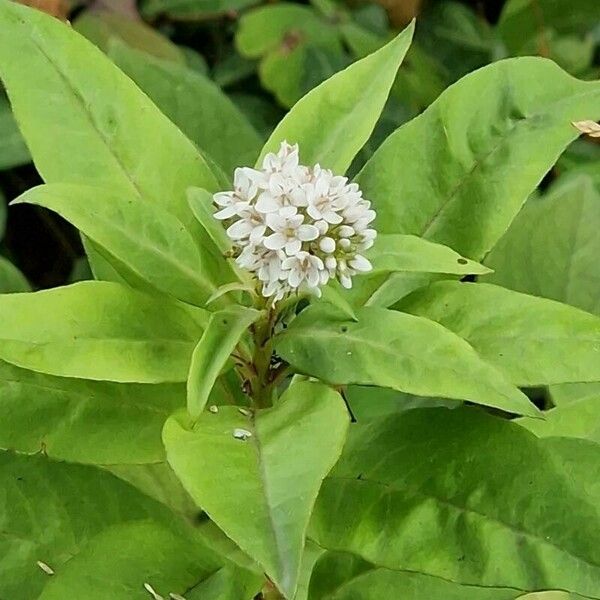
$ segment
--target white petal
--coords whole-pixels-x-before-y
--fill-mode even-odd
[[[249,235],[253,228],[251,223],[247,220],[243,219],[236,222],[231,225],[227,230],[227,235],[232,239],[240,239],[245,237]]]
[[[306,279],[310,287],[317,287],[319,283],[319,271],[316,269],[310,269],[306,275]]]
[[[230,205],[214,213],[214,218],[221,220],[228,219],[236,215],[237,211],[235,205]]]
[[[287,224],[286,218],[282,217],[277,213],[269,213],[266,217],[266,223],[273,231],[277,232],[282,230],[286,228]]]
[[[340,282],[343,287],[349,290],[352,286],[352,282],[351,278],[346,275],[341,274],[343,275],[340,275]]]
[[[371,271],[373,267],[368,259],[359,254],[357,254],[353,259],[349,261],[350,266],[358,271],[365,272]]]
[[[299,270],[295,269],[292,269],[289,274],[288,278],[288,282],[291,287],[296,288],[299,286],[303,278],[302,274]]]
[[[338,243],[339,247],[345,250],[348,250],[351,246],[351,242],[349,239],[345,238],[344,238],[338,241]]]
[[[249,236],[250,242],[254,244],[257,244],[261,242],[266,230],[266,225],[262,224],[258,225],[255,225],[252,230]]]
[[[228,206],[237,201],[234,192],[229,191],[225,192],[220,192],[216,193],[213,197],[214,202],[219,206],[224,207]]]
[[[293,256],[297,254],[300,250],[301,248],[301,244],[300,240],[296,239],[293,239],[288,241],[285,245],[285,250],[287,255],[289,256]]]
[[[319,235],[319,230],[313,225],[309,225],[305,224],[299,226],[296,233],[297,237],[302,241],[311,241],[316,239]]]
[[[343,221],[343,217],[334,211],[333,210],[329,210],[323,214],[323,218],[328,222],[332,224],[338,224],[342,222]]]
[[[346,225],[344,225],[339,228],[339,235],[344,238],[348,238],[354,236],[355,232],[354,228]]]
[[[279,215],[287,219],[297,214],[297,208],[294,206],[285,206],[281,208],[280,207],[279,211]]]
[[[274,196],[264,191],[258,198],[256,205],[256,210],[262,213],[270,213],[278,211],[281,205]]]
[[[324,252],[330,254],[334,252],[336,247],[335,240],[330,237],[323,237],[319,242],[319,248]]]
[[[282,249],[286,246],[287,240],[286,236],[281,233],[275,233],[266,237],[263,241],[264,246],[269,249],[276,250]]]

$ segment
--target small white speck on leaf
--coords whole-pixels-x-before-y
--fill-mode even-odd
[[[233,437],[236,439],[244,441],[251,437],[252,433],[244,429],[239,428],[235,428],[233,432]]]
[[[151,595],[154,600],[164,600],[164,598],[156,592],[152,586],[148,583],[144,583],[144,587],[147,592]]]
[[[210,405],[208,411],[214,414],[215,414],[219,412],[218,406],[214,405]]]
[[[247,416],[251,416],[251,411],[245,408],[241,407],[239,407],[238,410],[242,415]]]
[[[184,597],[178,594],[174,593],[171,592],[169,595],[172,600],[186,600]]]
[[[50,576],[54,575],[56,573],[55,572],[50,566],[43,562],[38,560],[36,563],[39,568],[45,573]]]

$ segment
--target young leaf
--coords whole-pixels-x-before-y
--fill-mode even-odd
[[[174,416],[166,422],[163,436],[169,462],[192,497],[214,522],[250,556],[259,562],[287,599],[292,599],[297,584],[306,528],[322,480],[336,461],[343,446],[349,419],[341,396],[320,383],[297,383],[286,392],[277,406],[250,416],[242,415],[236,407],[220,407],[218,413],[204,412],[193,426],[184,415]],[[214,486],[215,477],[219,477],[220,485]]]
[[[30,286],[27,280],[20,270],[4,257],[0,256],[0,294],[6,293],[23,292],[30,291]]]
[[[302,159],[305,164],[319,163],[339,174],[346,171],[355,156],[369,138],[382,110],[399,67],[410,45],[415,25],[411,24],[402,33],[380,50],[337,73],[299,100],[276,128],[263,149],[258,162],[269,152],[276,152],[283,140],[299,144]]]
[[[21,453],[35,454],[42,450],[49,457],[74,462],[93,464],[154,463],[165,459],[160,432],[167,417],[175,410],[185,405],[185,390],[182,384],[147,385],[106,383],[56,377],[28,371],[0,361],[0,413],[4,416],[0,421],[0,447],[13,449]]]
[[[53,375],[106,381],[149,383],[186,381],[193,348],[202,331],[198,319],[206,319],[204,311],[192,309],[140,293],[116,283],[88,281],[65,287],[32,293],[0,295],[0,359],[21,367]]]
[[[485,279],[485,283],[492,283],[518,291],[563,302],[600,315],[600,272],[598,258],[600,254],[600,195],[591,178],[585,175],[561,179],[542,197],[529,199],[507,232],[486,258],[485,263],[496,271]]]
[[[69,184],[51,184],[33,188],[15,200],[13,204],[25,203],[43,206],[58,213],[76,227],[90,240],[154,288],[189,303],[202,306],[217,287],[214,282],[220,275],[207,272],[201,254],[192,237],[179,220],[160,206],[141,200],[135,200],[101,188]]]
[[[187,192],[187,196],[189,207],[205,233],[212,241],[221,253],[226,253],[231,250],[232,244],[222,225],[214,216],[212,194],[205,190],[200,188],[190,188]]]
[[[490,250],[506,230],[528,196],[532,192],[566,147],[578,134],[571,121],[600,118],[600,82],[584,82],[573,79],[552,62],[539,58],[520,58],[497,62],[470,74],[448,89],[421,115],[399,129],[382,144],[358,175],[357,180],[366,198],[372,201],[377,212],[379,232],[413,234],[450,246],[463,255],[479,260]]]
[[[434,396],[471,401],[514,413],[535,416],[539,413],[525,396],[489,364],[483,361],[469,344],[450,331],[429,320],[393,311],[371,307],[357,310],[358,322],[344,321],[337,309],[322,304],[309,307],[282,333],[276,337],[276,352],[299,371],[335,385],[358,384],[386,387],[421,396]]]
[[[21,135],[12,113],[11,108],[8,102],[4,97],[0,96],[0,171],[27,163],[31,160],[29,152]]]
[[[595,469],[580,473],[576,479],[571,469],[556,464],[544,444],[523,428],[473,408],[456,409],[417,409],[355,427],[339,463],[323,484],[308,533],[321,547],[354,553],[379,568],[414,572],[477,588],[502,587],[518,592],[559,589],[595,598],[600,587],[600,515],[597,498],[586,491],[596,480],[599,456],[594,457]],[[482,547],[495,549],[482,559]]]
[[[137,83],[140,87],[173,122],[200,148],[211,156],[217,162],[227,175],[231,176],[236,167],[253,164],[260,151],[261,139],[244,115],[220,88],[207,77],[185,66],[150,58],[147,54],[132,49],[122,43],[112,43],[110,49],[109,55],[121,69]]]
[[[188,411],[192,417],[196,418],[202,413],[217,378],[243,335],[251,324],[255,322],[261,315],[260,311],[240,306],[233,306],[219,311],[212,314],[204,332],[193,353],[187,383],[187,403]]]
[[[600,318],[564,304],[507,290],[497,286],[446,281],[436,283],[414,293],[402,302],[401,309],[435,321],[467,340],[481,356],[504,372],[515,385],[532,386],[559,383],[600,381]]]
[[[13,2],[0,2],[0,74],[6,87],[18,122],[40,173],[47,183],[76,183],[108,187],[126,197],[141,198],[157,203],[175,214],[187,227],[193,220],[185,196],[186,188],[196,185],[213,191],[217,185],[214,175],[195,147],[113,63],[97,48],[66,25],[40,12]]]
[[[391,234],[383,234],[378,236],[373,246],[366,254],[373,266],[373,273],[386,272],[390,273],[399,272],[418,272],[456,274],[460,275],[475,274],[483,275],[491,271],[479,263],[464,258],[450,248],[413,235]]]

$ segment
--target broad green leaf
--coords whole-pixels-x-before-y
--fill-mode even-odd
[[[141,20],[135,20],[113,12],[103,11],[90,12],[86,11],[73,22],[74,29],[84,36],[105,52],[109,49],[111,41],[116,39],[130,47],[156,57],[176,63],[185,64],[184,52],[167,38]]]
[[[550,396],[552,403],[556,406],[564,406],[568,404],[594,396],[600,396],[600,381],[593,383],[580,383],[562,384],[554,385],[549,387]]]
[[[258,576],[229,567],[219,568],[217,559],[202,545],[189,538],[180,536],[163,525],[147,521],[121,524],[108,528],[91,539],[81,551],[50,578],[38,600],[62,600],[69,597],[90,600],[146,600],[151,597],[147,585],[163,598],[171,598],[170,594],[187,595],[189,590],[203,590],[210,592],[198,597],[208,600],[250,600],[259,589],[260,580]],[[216,592],[227,592],[226,583],[238,596]],[[220,586],[215,590],[215,578],[219,578]]]
[[[3,492],[0,496],[0,597],[15,600],[35,600],[51,578],[40,569],[36,562],[41,561],[58,573],[98,534],[109,527],[128,521],[154,519],[165,524],[174,521],[173,515],[161,505],[141,494],[132,487],[106,472],[91,467],[55,462],[41,455],[26,457],[0,451],[0,488]],[[219,565],[218,560],[214,562],[213,572]]]
[[[132,271],[138,277],[156,289],[184,301],[201,306],[216,289],[213,278],[204,265],[201,253],[190,234],[178,219],[160,206],[144,201],[122,196],[107,189],[71,184],[51,184],[32,188],[13,202],[38,205],[55,211],[75,226],[90,240]]]
[[[594,483],[596,474],[581,472],[577,478],[552,460],[552,456],[538,438],[516,425],[473,408],[453,409],[418,409],[374,421],[364,426],[355,426],[340,460],[322,487],[310,525],[309,536],[326,549],[353,553],[379,568],[418,573],[473,587],[511,588],[516,592],[560,589],[596,599],[600,585],[600,516],[597,499],[586,492],[586,486]]]
[[[227,235],[222,225],[218,220],[214,218],[214,207],[211,193],[201,188],[190,188],[187,192],[188,203],[192,212],[205,233],[212,241],[221,253],[228,253],[232,248],[232,244],[231,240]]]
[[[12,114],[11,108],[8,102],[4,97],[0,95],[0,171],[24,164],[30,162],[31,159],[27,148]]]
[[[188,411],[193,418],[200,416],[205,407],[213,387],[220,373],[225,366],[240,340],[251,324],[255,322],[261,315],[260,311],[240,306],[233,306],[216,312],[212,314],[204,332],[193,353],[187,383],[187,405]]]
[[[388,272],[418,272],[456,274],[460,275],[475,274],[483,275],[491,271],[479,263],[464,258],[450,248],[413,235],[391,234],[383,234],[378,236],[372,248],[366,254],[373,266],[373,273]]]
[[[299,144],[302,161],[306,164],[318,163],[340,174],[345,172],[355,156],[369,138],[382,110],[399,67],[411,43],[414,27],[413,23],[396,38],[381,49],[331,77],[300,100],[279,124],[263,148],[259,162],[269,152],[277,151],[282,140]]]
[[[600,391],[562,406],[558,406],[545,413],[545,420],[534,420],[526,418],[519,419],[518,423],[539,437],[546,437],[557,436],[587,439],[600,444]]]
[[[437,322],[467,340],[482,357],[499,368],[515,385],[528,386],[573,382],[600,381],[600,318],[570,306],[553,301],[511,291],[494,285],[446,281],[436,283],[412,294],[402,302],[401,309]]]
[[[52,375],[119,382],[155,383],[185,381],[193,349],[202,332],[198,319],[204,319],[204,311],[187,309],[183,306],[140,293],[115,283],[90,281],[77,283],[70,286],[32,293],[0,295],[0,358],[17,366]]]
[[[547,195],[529,199],[504,236],[487,257],[485,263],[495,271],[485,281],[518,291],[567,303],[600,315],[600,238],[597,234],[600,229],[600,195],[591,178],[582,175],[561,180]]]
[[[375,566],[362,558],[357,554],[338,552],[327,552],[317,561],[310,585],[309,600],[379,600],[392,597],[408,600],[514,600],[520,596],[521,592],[507,589],[463,585],[440,578],[408,571],[388,569]]]
[[[0,422],[0,447],[13,449],[21,453],[35,454],[43,451],[48,457],[75,462],[95,464],[152,463],[164,460],[165,456],[161,440],[161,431],[164,423],[171,412],[185,405],[185,391],[182,385],[151,385],[106,383],[56,377],[25,370],[0,361],[0,411],[3,416]]]
[[[200,148],[211,156],[230,178],[236,167],[253,164],[260,151],[261,139],[247,119],[232,101],[207,77],[185,66],[154,59],[121,43],[112,43],[109,54],[118,66],[140,86],[163,112],[167,116]]]
[[[574,0],[568,4],[568,11],[565,4],[559,0],[508,0],[503,8],[498,25],[498,32],[512,53],[518,53],[527,41],[538,37],[538,50],[548,51],[546,39],[549,31],[557,31],[563,33],[585,33],[590,31],[596,26],[600,19],[600,5],[594,0]]]
[[[328,285],[323,287],[321,296],[322,300],[329,303],[341,311],[341,312],[354,321],[358,320],[353,307],[348,301],[343,293],[343,289],[337,281],[333,280]]]
[[[0,256],[0,294],[18,292],[28,292],[31,288],[27,280],[20,270],[4,257]]]
[[[207,17],[240,10],[256,3],[256,0],[146,0],[143,4],[142,9],[145,16],[152,18],[164,13],[176,19],[197,19],[201,20]]]
[[[469,401],[495,407],[508,412],[536,416],[537,411],[524,395],[490,365],[482,360],[470,345],[450,331],[427,319],[374,307],[364,308],[357,311],[358,322],[348,321],[333,308],[323,304],[309,307],[282,333],[276,337],[276,352],[298,371],[335,385],[356,384],[381,386],[420,396],[434,396]]]
[[[421,115],[399,129],[384,142],[358,175],[357,180],[365,196],[371,200],[378,215],[377,226],[381,233],[414,234],[449,246],[466,257],[479,260],[491,249],[506,230],[528,196],[532,192],[566,147],[579,134],[570,121],[600,118],[600,82],[584,82],[573,79],[551,62],[540,58],[521,58],[500,61],[468,75],[447,90]]]
[[[218,413],[204,412],[194,425],[186,415],[173,416],[166,424],[163,435],[169,462],[192,497],[217,525],[250,556],[258,561],[287,598],[291,599],[297,586],[305,533],[311,511],[322,481],[337,460],[344,442],[348,423],[348,416],[342,399],[337,393],[321,384],[304,382],[291,386],[276,407],[247,416],[234,407],[220,407]],[[240,512],[240,499],[244,499],[244,510]],[[214,486],[215,478],[219,479],[219,486]],[[247,435],[246,439],[237,439],[242,435]]]
[[[213,191],[218,186],[210,168],[194,146],[102,52],[65,24],[39,11],[4,0],[0,5],[0,75],[7,89],[18,123],[30,149],[37,168],[47,183],[74,183],[108,187],[117,193],[158,203],[172,212],[188,226],[193,220],[185,195],[186,188],[196,185]]]

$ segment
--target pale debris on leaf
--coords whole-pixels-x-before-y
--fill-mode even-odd
[[[251,416],[251,411],[243,407],[239,407],[238,410],[242,415],[247,416]]]
[[[186,600],[184,597],[178,594],[171,592],[169,595],[172,600]]]
[[[159,595],[149,583],[144,583],[144,587],[149,593],[152,596],[154,600],[166,600],[160,595]]]
[[[572,122],[573,126],[577,129],[582,133],[587,135],[592,138],[600,138],[600,124],[590,120],[583,120],[585,121]]]
[[[240,440],[244,441],[251,437],[252,433],[244,429],[239,428],[235,428],[233,432],[233,437]]]
[[[210,405],[208,410],[210,410],[208,411],[214,414],[217,414],[219,411],[218,406],[214,405]]]
[[[50,566],[43,562],[38,560],[36,563],[39,568],[45,573],[50,576],[54,575],[56,573],[55,572]]]

